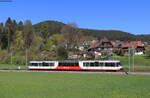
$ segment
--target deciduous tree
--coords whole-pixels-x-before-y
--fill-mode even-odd
[[[35,36],[34,29],[30,20],[27,20],[24,25],[23,32],[23,36],[25,44],[25,48],[27,48],[27,49],[31,47],[31,46],[34,41]]]
[[[66,25],[62,28],[61,32],[65,42],[65,46],[67,50],[76,50],[77,49],[80,42],[80,40],[82,36],[81,31],[78,29],[76,24],[75,23],[71,23]]]
[[[24,45],[23,34],[22,36],[22,31],[16,31],[16,36],[14,48],[16,48],[18,50],[22,50]]]

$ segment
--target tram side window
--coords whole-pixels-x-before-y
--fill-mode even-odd
[[[74,66],[79,66],[79,63],[74,63]]]
[[[95,67],[104,66],[104,63],[100,62],[85,62],[84,61],[83,66],[88,67]]]
[[[94,66],[96,67],[99,66],[99,62],[95,62]]]
[[[95,64],[94,63],[90,63],[90,66],[93,67],[94,67]]]
[[[83,66],[88,67],[90,64],[88,62],[84,62],[83,65]]]
[[[77,62],[73,63],[69,63],[69,66],[79,66],[79,63],[75,63]]]
[[[86,66],[86,63],[83,63],[83,66]]]
[[[64,63],[59,63],[59,66],[64,66],[66,64]]]
[[[99,63],[99,66],[103,66],[104,64],[103,63]]]
[[[54,63],[49,63],[49,66],[54,66]]]
[[[42,63],[38,63],[39,67],[40,66],[44,65]]]
[[[41,65],[45,66],[49,66],[49,63],[42,62],[44,63]]]
[[[38,63],[31,63],[30,66],[38,66]]]
[[[105,63],[105,66],[110,67],[116,66],[115,65],[115,63]]]
[[[88,63],[83,63],[83,66],[90,67],[94,67],[103,66],[103,63],[95,62],[86,62]]]
[[[90,63],[86,63],[86,66],[90,66]]]
[[[79,66],[79,63],[71,63],[67,62],[69,63],[59,63],[59,66]]]

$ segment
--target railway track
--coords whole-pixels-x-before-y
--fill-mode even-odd
[[[68,70],[70,71],[66,70],[35,70],[21,69],[0,69],[0,72],[58,72],[61,73],[61,72],[65,73],[63,72],[68,73],[75,73],[90,74],[116,74],[131,75],[150,75],[150,71],[130,71],[132,72],[124,71],[125,70],[115,72],[113,71],[72,71]]]

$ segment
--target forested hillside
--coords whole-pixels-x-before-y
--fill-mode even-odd
[[[111,40],[121,40],[125,41],[136,40],[146,41],[150,41],[150,34],[148,35],[135,35],[127,32],[116,30],[102,30],[86,29],[80,28],[80,29],[84,35],[95,37],[95,38],[100,39],[104,37],[106,37]],[[42,31],[42,32],[46,31],[44,32],[49,32],[50,35],[58,33],[60,33],[61,29],[65,24],[60,22],[52,21],[44,21],[46,22],[42,22],[34,25],[34,27],[37,32]]]

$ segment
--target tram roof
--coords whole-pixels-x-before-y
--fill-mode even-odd
[[[121,62],[118,60],[48,60],[50,61],[46,60],[33,60],[35,61],[30,61],[30,63],[35,63],[40,62],[38,63],[47,62],[58,62],[62,63],[66,62],[69,63],[73,63],[74,62],[75,63],[80,61],[91,62]]]

